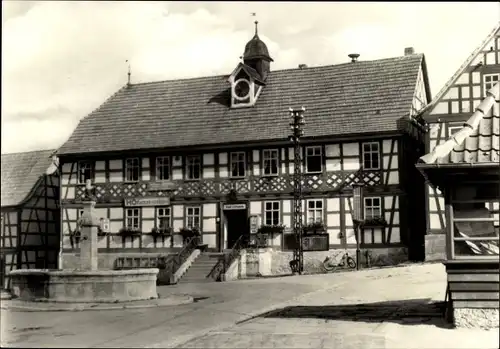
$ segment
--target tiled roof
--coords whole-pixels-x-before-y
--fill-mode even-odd
[[[66,143],[58,151],[59,155],[204,145],[212,145],[237,142],[255,142],[287,139],[289,132],[289,108],[306,107],[305,137],[398,131],[401,127],[397,120],[409,116],[418,75],[424,56],[420,54],[401,57],[328,66],[274,71],[269,74],[265,86],[254,107],[230,109],[230,90],[226,75],[136,84],[125,86],[93,112],[81,121]]]
[[[55,150],[41,150],[37,151],[5,154],[1,154],[1,207],[20,205],[30,194],[35,188],[38,181],[46,172],[51,167],[52,161],[52,155]]]

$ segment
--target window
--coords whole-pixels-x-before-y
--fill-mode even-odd
[[[186,159],[186,179],[191,180],[195,179],[199,179],[201,176],[201,163],[200,156],[195,155],[197,156],[187,156]]]
[[[139,229],[139,208],[127,208],[125,214],[125,223],[127,228],[134,229]]]
[[[125,160],[125,175],[126,181],[138,181],[139,179],[139,159],[137,158],[130,158]]]
[[[315,172],[321,172],[322,170],[322,147],[320,146],[312,146],[310,147],[306,147],[306,172],[310,173]]]
[[[266,149],[262,151],[262,162],[264,169],[264,176],[278,175],[278,149]]]
[[[277,175],[278,173],[278,150],[276,149],[266,149],[268,150],[263,150],[263,163],[264,175]]]
[[[84,161],[80,161],[78,164],[78,180],[80,184],[86,184],[87,179],[88,180],[94,180],[94,167],[92,162]]]
[[[484,88],[484,95],[486,95],[486,92],[492,88],[495,84],[499,82],[499,80],[500,74],[485,74],[484,76],[483,74]]]
[[[363,162],[363,169],[368,170],[376,170],[380,169],[380,161],[379,142],[371,142],[362,144]]]
[[[464,127],[460,126],[450,126],[448,127],[449,137],[450,137],[454,135],[460,130]]]
[[[156,225],[159,229],[163,229],[171,227],[171,211],[170,207],[160,207],[162,208],[157,208],[157,225]]]
[[[197,228],[201,227],[200,226],[200,207],[187,207],[186,210],[186,227],[191,229],[196,227]]]
[[[268,201],[266,202],[265,203],[265,225],[279,225],[280,223],[280,202],[278,201]]]
[[[161,157],[157,157],[156,160],[156,179],[159,180],[169,180],[170,178],[170,157],[168,156],[163,156]]]
[[[234,177],[244,177],[245,175],[245,169],[246,165],[245,158],[245,153],[243,152],[234,152],[230,153],[230,158],[231,176]]]
[[[382,216],[381,202],[381,198],[379,197],[368,197],[364,198],[364,215],[365,220],[367,220],[377,218]]]
[[[317,223],[322,223],[323,221],[323,201],[321,200],[308,200],[307,203],[307,220],[308,224]]]

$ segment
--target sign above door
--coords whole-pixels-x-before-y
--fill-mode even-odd
[[[243,210],[247,208],[247,205],[244,203],[241,203],[237,204],[224,204],[223,206],[223,210]]]

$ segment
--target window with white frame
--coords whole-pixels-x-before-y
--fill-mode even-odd
[[[263,167],[264,175],[277,175],[278,173],[279,154],[277,149],[265,149],[262,153],[263,163]]]
[[[311,173],[318,172],[322,172],[322,147],[320,146],[308,146],[310,147],[306,147],[306,172]]]
[[[196,179],[200,179],[201,175],[201,159],[199,155],[192,155],[186,157],[186,179],[191,180]]]
[[[485,74],[484,76],[483,74],[484,90],[484,95],[486,95],[486,92],[492,88],[495,84],[499,82],[500,78],[500,74]]]
[[[139,159],[137,158],[130,158],[125,160],[125,177],[126,181],[138,181],[140,176],[139,174],[140,170]]]
[[[156,179],[159,180],[169,180],[170,178],[170,158],[171,157],[167,156],[156,157]]]
[[[380,169],[380,149],[379,142],[370,142],[366,143],[362,143],[362,147],[363,165],[363,169],[368,170],[376,170]]]
[[[186,227],[191,229],[194,228],[199,228],[200,226],[200,207],[195,206],[191,206],[186,208]]]
[[[129,208],[125,209],[125,223],[126,227],[132,229],[136,229],[138,230],[140,226],[140,212],[139,208]]]
[[[454,126],[449,126],[448,129],[449,137],[453,136],[459,131],[463,128],[463,126],[457,125],[452,125]]]
[[[280,202],[278,201],[266,201],[264,205],[265,226],[266,225],[279,225],[280,223]]]
[[[308,200],[307,203],[307,220],[308,224],[317,223],[322,223],[323,221],[323,200],[319,199],[320,200]]]
[[[163,229],[170,228],[171,226],[171,211],[170,207],[158,207],[156,211],[157,222],[156,225],[159,229]]]
[[[245,152],[231,152],[230,155],[230,159],[231,177],[244,177],[245,175],[246,163],[245,158]]]
[[[365,220],[368,220],[377,218],[382,217],[381,197],[365,197],[364,200],[364,216]]]
[[[87,180],[94,180],[94,163],[89,161],[81,161],[79,162],[78,163],[78,180],[80,184],[85,184]]]

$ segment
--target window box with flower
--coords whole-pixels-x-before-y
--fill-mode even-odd
[[[383,227],[387,226],[387,222],[384,217],[375,216],[377,217],[372,217],[364,220],[360,225],[363,228],[376,228]]]
[[[183,227],[185,228],[181,228],[179,232],[183,239],[183,244],[187,244],[185,243],[190,239],[194,238],[198,238],[198,240],[201,236],[201,232],[199,228],[197,227],[191,227],[193,228],[187,227]]]
[[[153,227],[151,231],[151,235],[156,238],[157,237],[170,237],[173,233],[173,229],[170,227]]]
[[[119,230],[119,235],[121,235],[123,237],[134,237],[139,236],[141,235],[141,231],[137,228],[129,227],[124,227]]]
[[[313,222],[303,227],[303,234],[306,235],[321,235],[326,234],[326,227],[324,223],[320,222]]]

